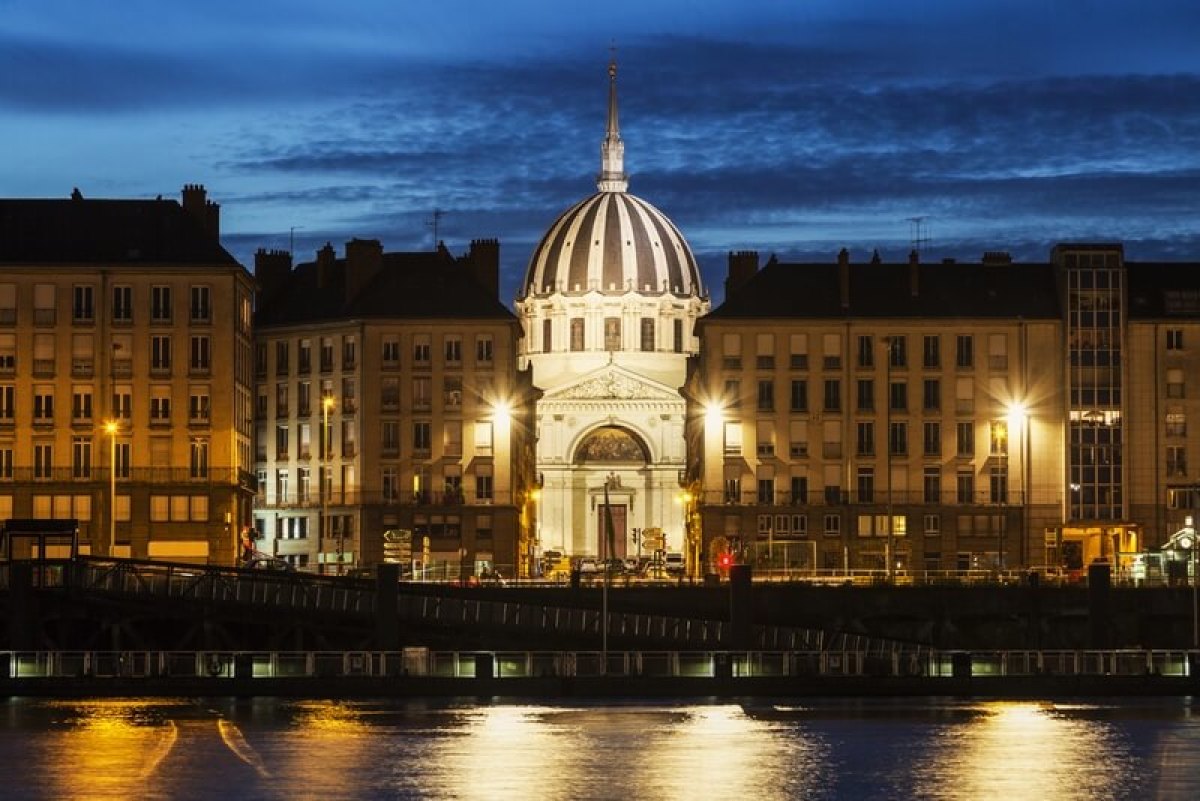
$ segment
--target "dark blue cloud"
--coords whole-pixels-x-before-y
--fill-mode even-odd
[[[745,248],[830,258],[837,250],[907,252],[910,216],[926,217],[937,251],[965,259],[999,247],[1041,258],[1055,239],[1124,239],[1142,257],[1195,253],[1200,179],[1200,4],[1171,0],[1151,3],[922,0],[915,3],[616,1],[571,12],[534,0],[495,5],[451,0],[433,7],[386,3],[341,8],[300,0],[185,7],[135,0],[123,23],[97,7],[43,0],[7,3],[0,41],[0,102],[9,186],[47,186],[56,195],[71,185],[141,187],[142,194],[172,193],[184,181],[203,180],[220,203],[230,250],[249,264],[254,248],[295,245],[302,252],[357,236],[377,237],[394,250],[429,247],[432,209],[446,210],[438,233],[456,250],[480,235],[501,238],[506,299],[511,296],[537,238],[563,208],[592,191],[604,121],[606,45],[619,44],[621,117],[632,191],[665,210],[691,239],[717,295],[727,250]]]

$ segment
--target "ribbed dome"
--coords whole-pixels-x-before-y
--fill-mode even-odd
[[[622,191],[601,191],[576,204],[559,217],[534,251],[521,292],[526,297],[555,293],[578,294],[593,291],[608,293],[673,294],[677,296],[703,296],[703,291],[695,259],[683,235],[663,213],[646,201]]]

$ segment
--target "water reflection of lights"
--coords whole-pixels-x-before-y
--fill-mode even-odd
[[[789,724],[758,720],[746,715],[741,706],[705,706],[689,708],[687,720],[676,725],[652,755],[654,785],[645,792],[639,789],[639,798],[681,798],[701,792],[706,799],[733,798],[765,799],[813,797],[829,767],[824,764],[828,753],[826,744]]]
[[[353,705],[334,701],[310,701],[296,704],[293,710],[292,725],[282,737],[277,735],[266,763],[271,775],[281,780],[278,789],[284,797],[310,798],[337,797],[343,794],[349,777],[356,777],[372,771],[374,764],[372,750],[364,745],[373,728],[363,720],[361,709]]]
[[[70,766],[70,769],[43,772],[41,778],[48,798],[127,798],[142,796],[162,761],[170,752],[178,738],[178,730],[173,721],[163,719],[155,707],[163,704],[141,700],[101,700],[75,703],[55,702],[47,705],[49,709],[68,713],[67,724],[46,742],[45,764]]]
[[[537,798],[553,801],[580,797],[578,786],[573,779],[579,776],[577,760],[585,759],[578,727],[557,722],[552,710],[542,707],[510,706],[478,707],[467,713],[461,735],[443,740],[433,762],[449,796],[461,799],[520,799]]]
[[[1050,704],[995,702],[981,707],[981,715],[951,730],[936,751],[925,756],[924,763],[916,768],[916,796],[971,799],[990,798],[1085,799],[1123,795],[1121,786],[1129,758],[1127,748],[1112,734],[1111,727],[1099,720],[1075,718],[1074,714]]]

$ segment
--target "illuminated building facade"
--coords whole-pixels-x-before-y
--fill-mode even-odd
[[[1194,264],[1126,263],[1120,245],[1066,244],[1054,248],[1049,264],[1015,264],[1003,253],[986,253],[981,264],[920,264],[915,252],[906,264],[852,263],[844,250],[836,264],[768,264],[759,271],[757,253],[731,253],[725,302],[699,323],[700,351],[687,378],[689,474],[700,569],[709,570],[718,552],[737,546],[751,562],[779,568],[906,570],[1008,569],[1035,566],[1081,568],[1099,558],[1126,567],[1128,553],[1163,542],[1196,506],[1195,461],[1185,431],[1200,407],[1186,392],[1187,376],[1196,374],[1195,344],[1200,335],[1200,272]]]
[[[695,322],[710,308],[693,255],[683,235],[661,211],[629,192],[617,115],[616,64],[610,65],[608,115],[596,192],[569,208],[555,221],[533,252],[515,307],[524,329],[519,362],[531,367],[540,396],[537,402],[537,469],[540,483],[539,548],[574,555],[634,557],[642,544],[638,533],[648,528],[662,528],[667,551],[680,551],[683,545],[684,507],[679,501],[680,481],[685,464],[683,430],[685,405],[679,390],[685,377],[687,358],[696,352]],[[610,553],[603,533],[605,504],[612,510],[613,542]]]
[[[532,558],[533,502],[532,389],[528,372],[517,371],[518,320],[498,302],[498,242],[475,240],[468,255],[456,259],[443,248],[423,253],[384,253],[379,241],[353,239],[341,259],[327,244],[312,262],[292,267],[290,253],[259,251],[255,270],[261,289],[256,315],[255,353],[258,492],[255,517],[263,548],[301,568],[330,574],[375,565],[384,559],[384,531],[401,529],[413,532],[413,557],[439,578],[497,568],[504,574],[528,573]]]
[[[76,191],[70,200],[0,200],[0,518],[78,518],[84,553],[228,564],[234,559],[238,528],[249,521],[253,488],[251,397],[251,310],[254,279],[219,244],[219,208],[199,185],[184,186],[182,204],[173,200],[90,200]]]

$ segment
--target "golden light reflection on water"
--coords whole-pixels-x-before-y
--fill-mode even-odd
[[[170,752],[178,738],[178,729],[174,722],[164,718],[144,700],[99,700],[82,702],[56,702],[47,705],[49,709],[66,714],[64,724],[53,737],[45,740],[40,757],[45,765],[53,765],[59,769],[44,771],[40,776],[47,798],[79,799],[108,798],[133,798],[144,796],[148,785],[153,783],[159,765]]]
[[[740,705],[691,707],[687,720],[673,730],[653,756],[665,769],[658,772],[656,786],[649,797],[667,799],[688,796],[703,788],[703,798],[745,798],[762,799],[811,797],[828,768],[824,763],[828,750],[822,739],[812,734],[798,736],[794,730],[774,722],[755,719],[747,715]]]
[[[459,799],[520,799],[537,798],[554,801],[579,797],[572,771],[576,760],[587,755],[580,750],[584,742],[578,727],[562,720],[545,707],[511,706],[480,707],[463,714],[462,728],[457,735],[443,740],[435,752],[428,778],[433,784],[429,789]]]
[[[699,796],[706,799],[741,798],[800,798],[819,776],[824,747],[814,741],[801,741],[770,723],[749,718],[738,705],[658,708],[635,706],[569,708],[495,706],[472,711],[460,735],[446,740],[436,756],[436,791],[460,799],[601,799],[624,798],[652,801]]]
[[[1129,777],[1127,750],[1104,722],[1067,714],[1050,703],[994,702],[981,707],[982,714],[970,724],[952,728],[916,770],[914,786],[921,797],[974,799],[1041,800],[1114,798],[1125,796],[1122,786]]]
[[[380,756],[375,744],[368,742],[374,728],[366,721],[361,707],[337,701],[311,701],[296,704],[291,727],[277,735],[282,741],[273,743],[271,757],[264,766],[271,776],[283,778],[279,789],[285,797],[302,798],[329,798],[341,796],[354,777],[373,772]]]

